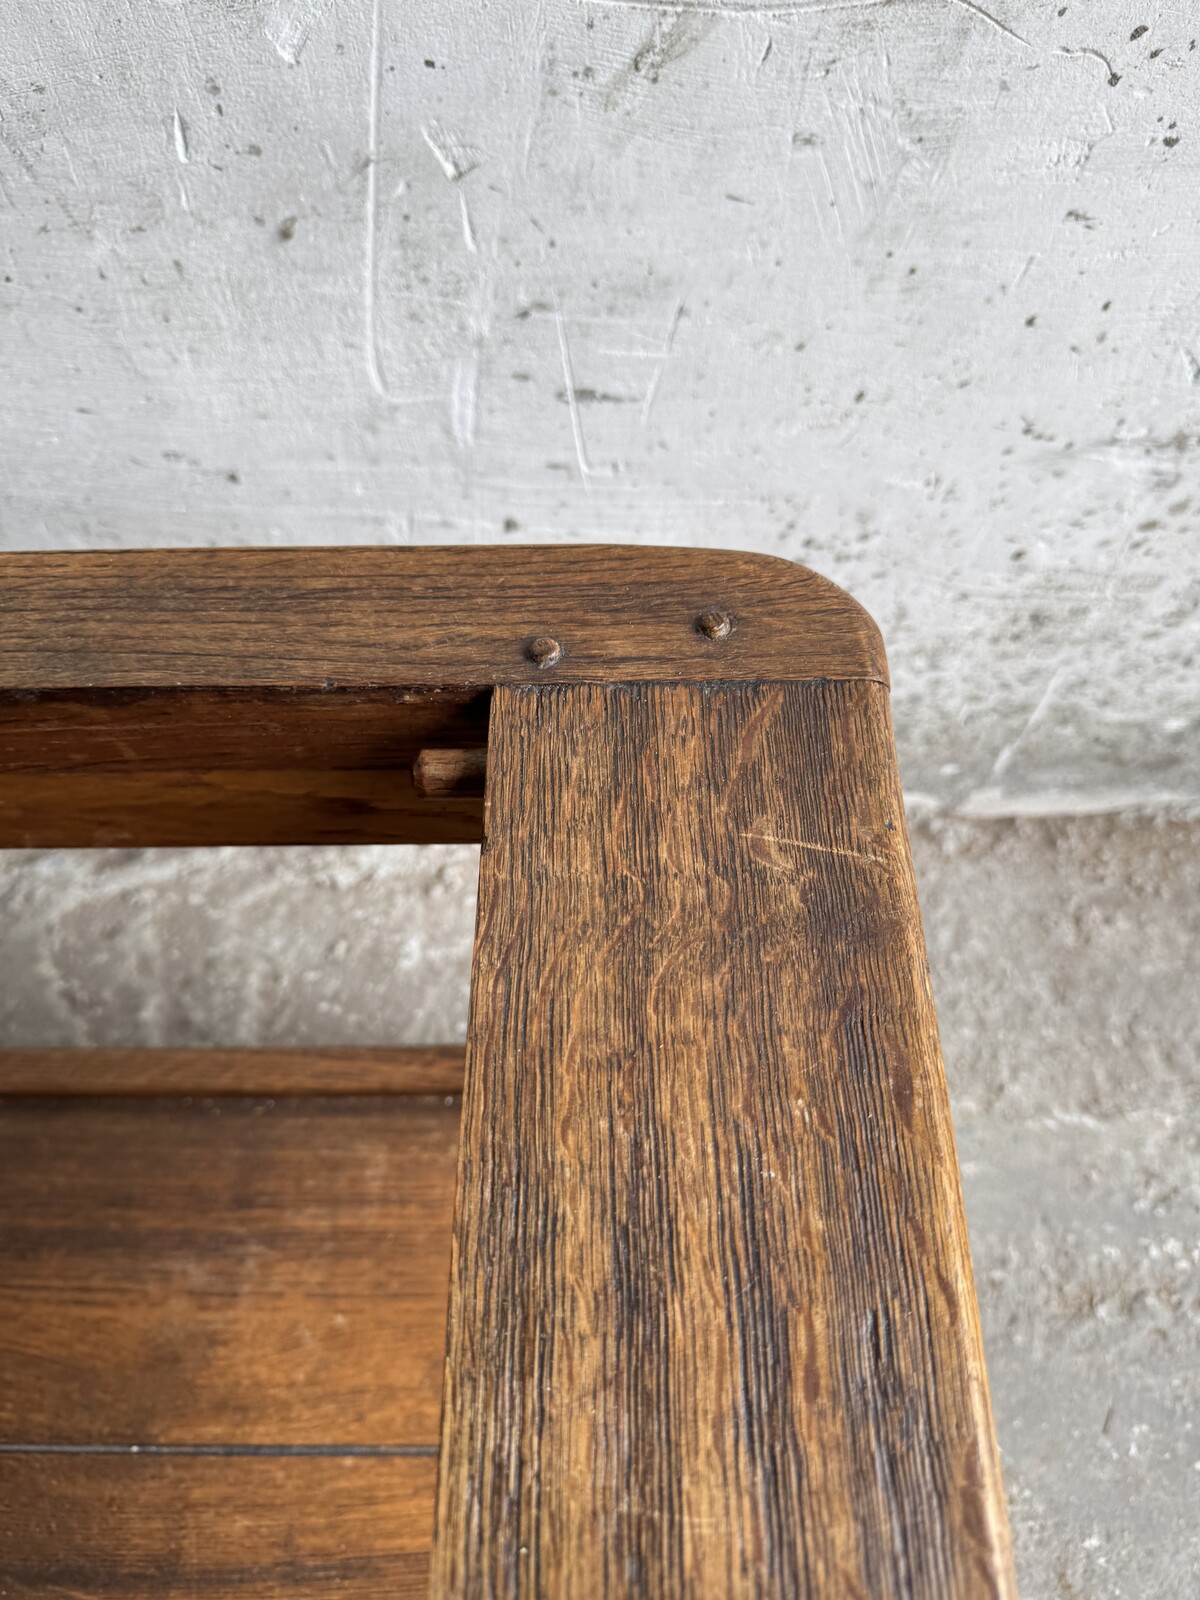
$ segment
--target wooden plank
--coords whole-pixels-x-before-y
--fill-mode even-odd
[[[230,1600],[290,1600],[334,1594],[352,1600],[422,1600],[428,1589],[428,1554],[436,1471],[435,1460],[328,1458],[245,1459],[0,1455],[0,1592],[9,1600],[136,1600]]]
[[[0,554],[0,848],[201,846],[228,844],[479,842],[483,809],[474,785],[414,790],[412,767],[420,751],[436,767],[440,750],[480,750],[492,685],[536,681],[849,677],[887,679],[878,631],[861,607],[825,579],[784,561],[739,553],[583,546],[522,548],[142,551]]]
[[[0,774],[40,774],[124,772],[230,771],[385,772],[411,768],[419,752],[429,746],[477,746],[485,743],[490,695],[484,690],[325,688],[315,691],[290,688],[198,688],[167,685],[150,688],[32,689],[0,691]],[[7,641],[0,640],[0,673],[8,656]]]
[[[810,685],[566,687],[496,690],[456,1217],[433,1593],[531,1597],[850,1596],[992,1600],[1015,1593],[949,1112],[883,689],[867,683]]]
[[[488,688],[496,683],[661,679],[860,677],[887,679],[879,632],[864,610],[826,579],[780,559],[737,552],[584,545],[524,547],[140,550],[0,555],[0,689],[311,687]],[[529,647],[542,637],[560,648],[553,660]]]
[[[0,774],[0,848],[175,847],[239,845],[476,843],[482,838],[482,800],[458,795],[418,796],[410,772],[302,770],[221,771]]]
[[[90,1444],[434,1445],[438,1432],[458,1107],[439,1098],[384,1098],[167,1100],[9,1097],[0,1107],[0,1442]]]
[[[411,771],[421,751],[481,746],[486,738],[488,694],[469,691],[226,689],[0,691],[0,847],[178,846],[228,844],[477,842],[482,832],[482,806],[478,793],[417,795]]]
[[[455,1095],[462,1092],[464,1050],[454,1046],[425,1047],[226,1050],[200,1049],[82,1049],[0,1050],[0,1095],[106,1095],[211,1096],[224,1095],[276,1096],[291,1095]]]

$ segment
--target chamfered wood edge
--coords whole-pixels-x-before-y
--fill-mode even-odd
[[[880,632],[863,607],[825,577],[775,556],[662,546],[548,545],[388,548],[137,550],[0,554],[0,692],[101,688],[332,686],[467,689],[534,682],[861,679],[888,682]]]

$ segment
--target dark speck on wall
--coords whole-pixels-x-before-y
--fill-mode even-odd
[[[277,229],[277,236],[283,242],[290,242],[294,237],[298,220],[297,216],[288,216],[281,221]]]

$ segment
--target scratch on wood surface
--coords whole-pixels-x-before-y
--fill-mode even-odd
[[[887,857],[874,852],[824,845],[811,841],[754,831],[743,832],[740,836],[753,842],[759,842],[790,846],[804,851],[867,861],[880,865],[887,865]]]

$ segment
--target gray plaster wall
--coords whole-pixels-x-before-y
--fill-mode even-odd
[[[6,548],[177,544],[619,539],[757,547],[807,561],[856,592],[883,624],[892,655],[900,744],[910,791],[974,815],[1194,804],[1200,796],[1196,680],[1200,648],[1200,50],[1200,21],[1186,0],[683,1],[667,9],[636,0],[155,0],[136,6],[9,0],[0,32],[0,540]]]

